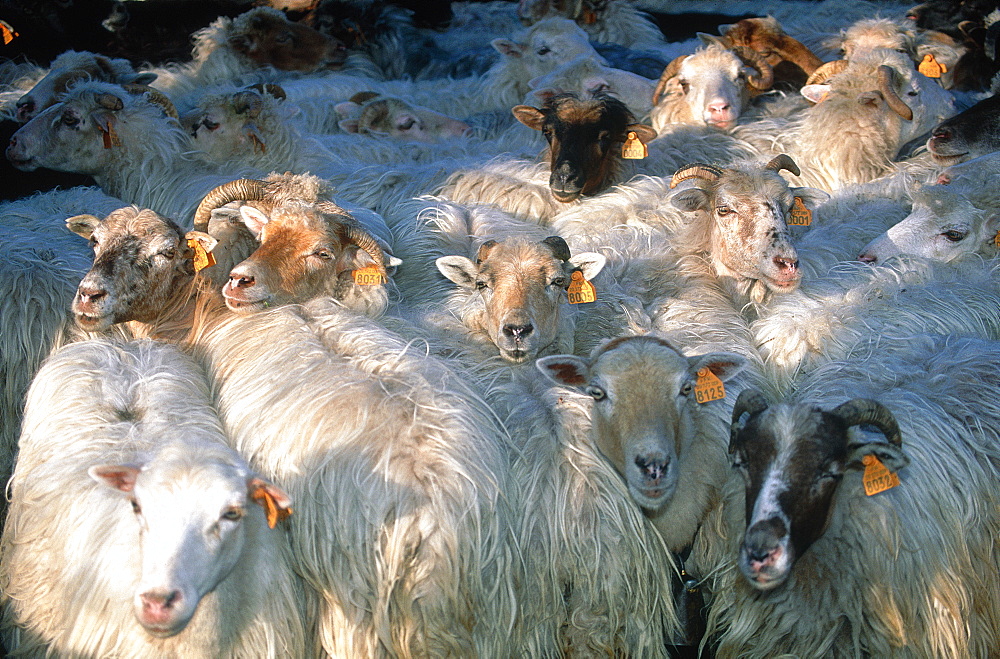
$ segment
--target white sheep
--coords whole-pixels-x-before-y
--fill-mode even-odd
[[[741,396],[734,410],[730,454],[745,479],[746,516],[734,516],[732,529],[745,535],[727,586],[720,589],[712,611],[712,643],[718,657],[771,657],[788,653],[806,656],[976,657],[989,655],[1000,643],[998,632],[1000,563],[995,544],[1000,522],[996,484],[1000,454],[999,343],[948,336],[918,335],[874,342],[868,352],[844,362],[831,362],[798,382],[795,394],[786,402],[771,405],[760,394]],[[867,496],[862,473],[873,456],[898,477],[899,486]],[[884,436],[848,431],[859,424],[876,427]]]
[[[607,66],[601,62],[598,57],[581,55],[550,72],[529,81],[531,90],[525,103],[542,104],[550,96],[560,93],[571,92],[583,99],[590,98],[599,93],[605,93],[622,101],[635,116],[642,120],[648,116],[652,107],[651,98],[655,87],[651,81],[636,74]]]
[[[278,488],[257,477],[229,446],[211,402],[207,380],[198,366],[171,346],[151,341],[120,344],[107,341],[88,341],[69,345],[53,355],[40,370],[29,394],[16,471],[10,485],[10,506],[2,540],[3,636],[7,651],[37,654],[137,657],[310,656],[316,644],[306,615],[311,598],[289,566],[289,548],[283,530],[266,528],[289,510],[290,499]]]

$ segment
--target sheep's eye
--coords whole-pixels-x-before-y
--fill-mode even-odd
[[[908,96],[916,96],[918,95],[918,91],[914,90],[909,90],[911,91],[907,92]]]
[[[775,53],[771,50],[763,50],[757,52],[763,57],[769,57]]]
[[[205,118],[202,122],[203,126],[210,131],[213,131],[219,128],[220,124],[209,119]]]
[[[606,130],[603,130],[599,132],[598,136],[598,140],[603,141],[607,141],[610,137],[610,132]]]
[[[160,252],[159,255],[169,260],[173,259],[176,254],[176,248],[170,248]]]
[[[686,382],[681,388],[679,392],[683,396],[688,396],[691,392],[693,390],[693,386],[691,382]]]
[[[80,122],[80,118],[70,111],[67,111],[63,113],[61,120],[63,124],[69,127],[73,127],[77,126]]]
[[[241,519],[244,515],[244,511],[239,508],[230,508],[225,511],[221,516],[221,518],[226,520],[233,521],[237,521]]]
[[[398,125],[398,129],[403,131],[410,130],[414,126],[415,122],[411,117]]]
[[[942,233],[941,235],[946,239],[951,242],[957,243],[964,239],[967,235],[967,233],[955,230],[950,230]]]
[[[89,243],[92,248],[97,248],[95,247],[99,244],[98,243],[97,239],[92,236],[89,240]]]
[[[484,290],[488,288],[487,284],[485,281],[481,280],[477,280],[475,285],[477,290],[483,291]]]
[[[680,86],[681,88],[683,93],[686,94],[689,92],[690,84],[685,80],[681,80],[680,82]]]
[[[321,259],[326,260],[331,260],[332,256],[331,252],[325,249],[319,249],[314,252],[313,255]]]
[[[596,401],[600,401],[605,399],[607,395],[605,390],[600,387],[594,385],[590,385],[584,391],[589,395]]]
[[[132,509],[133,513],[137,515],[141,514],[141,507],[136,500],[130,498],[130,502]]]
[[[551,51],[552,50],[545,46],[543,46],[537,50],[537,55],[542,56],[543,56],[551,52]]]
[[[842,474],[832,472],[824,469],[820,469],[817,474],[818,480],[838,480],[842,478]]]
[[[290,32],[285,32],[276,35],[274,40],[278,43],[288,43],[292,40],[292,36]]]
[[[732,209],[726,206],[719,206],[715,209],[718,216],[725,216],[730,214],[734,212]]]
[[[229,224],[234,226],[243,224],[242,217],[239,215],[232,215],[227,220]]]
[[[552,279],[551,285],[558,287],[563,287],[566,283],[566,279],[563,275]]]

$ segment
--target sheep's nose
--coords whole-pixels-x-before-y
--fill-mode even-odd
[[[779,270],[795,271],[798,266],[798,259],[792,257],[777,256],[772,259]]]
[[[934,129],[932,133],[932,137],[936,138],[945,139],[950,139],[952,136],[952,131],[947,127],[943,126],[939,126]]]
[[[232,288],[248,288],[255,285],[255,277],[248,275],[230,274],[230,284]]]
[[[94,302],[106,296],[107,292],[106,290],[90,287],[81,287],[78,290],[78,294],[81,301],[85,303],[90,302]]]
[[[530,322],[526,324],[519,325],[511,324],[505,324],[502,329],[504,335],[514,339],[516,341],[522,340],[528,336],[533,332],[533,326]]]
[[[877,257],[869,252],[862,252],[857,258],[858,261],[868,264],[873,264],[877,262]]]

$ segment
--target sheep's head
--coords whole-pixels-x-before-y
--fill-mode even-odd
[[[217,241],[203,232],[193,231],[185,233],[172,221],[150,210],[132,206],[116,210],[102,220],[92,215],[75,216],[67,220],[67,228],[89,241],[94,249],[94,264],[82,280],[72,303],[72,311],[78,327],[90,331],[104,330],[113,324],[131,321],[150,322],[159,317],[171,299],[193,281],[195,273],[194,262],[195,251],[188,243],[193,240],[210,253]]]
[[[310,72],[322,69],[339,69],[346,59],[346,50],[343,43],[304,25],[288,21],[282,12],[268,7],[257,7],[235,18],[230,25],[227,38],[229,47],[258,66],[270,66],[278,70],[289,71]]]
[[[707,226],[707,248],[718,277],[731,281],[740,291],[751,290],[751,296],[760,301],[766,289],[776,293],[786,293],[796,289],[801,279],[796,250],[792,245],[787,223],[796,196],[811,206],[828,199],[828,194],[809,188],[791,188],[778,173],[783,168],[797,175],[799,169],[788,156],[780,155],[764,166],[757,163],[739,163],[723,168],[707,165],[693,165],[682,168],[674,175],[672,186],[684,184],[671,198],[671,203],[678,209],[692,214]]]
[[[549,156],[551,164],[550,188],[554,197],[561,202],[570,202],[584,195],[591,195],[602,191],[615,183],[621,159],[621,146],[632,131],[644,144],[657,136],[651,127],[636,123],[631,113],[621,101],[605,95],[599,95],[594,100],[583,101],[571,94],[561,94],[551,97],[541,109],[524,105],[516,106],[511,110],[517,119],[533,129],[542,131],[549,145]]]
[[[693,54],[675,59],[664,69],[653,95],[653,104],[683,104],[689,109],[687,113],[673,113],[672,117],[688,117],[686,123],[706,124],[724,129],[733,128],[750,97],[770,89],[773,83],[773,71],[765,59],[748,49],[729,50],[718,39],[704,35],[707,45]]]
[[[245,313],[290,303],[303,302],[321,296],[330,296],[352,307],[360,304],[359,311],[378,313],[384,309],[385,298],[373,302],[364,296],[358,296],[357,305],[354,299],[360,289],[377,289],[383,293],[390,273],[387,269],[400,263],[348,213],[332,202],[322,201],[315,203],[290,201],[273,207],[266,213],[250,205],[241,206],[240,212],[245,225],[258,239],[260,246],[245,260],[234,267],[222,291],[227,305],[233,311]],[[357,282],[354,272],[369,267],[373,270],[371,281]],[[369,309],[370,303],[380,307]]]
[[[196,107],[181,119],[182,128],[193,137],[197,155],[211,162],[222,163],[257,153],[266,153],[271,136],[276,134],[285,118],[282,105],[286,95],[280,86],[273,84],[259,85],[224,93],[206,94],[199,99]]]
[[[601,11],[607,5],[606,1],[600,0],[520,0],[517,13],[522,23],[526,25],[531,25],[547,18],[560,17],[573,20],[580,24],[591,25],[599,20]]]
[[[906,218],[870,242],[861,252],[857,259],[865,263],[879,264],[891,257],[903,254],[915,255],[948,262],[970,254],[994,255],[998,252],[994,241],[1000,226],[1000,200],[993,195],[988,199],[977,199],[978,204],[964,195],[942,186],[929,186],[915,193],[913,210]]]
[[[700,372],[710,372],[724,383],[744,369],[748,361],[740,355],[722,352],[687,357],[661,338],[650,336],[616,338],[597,348],[588,360],[567,354],[540,358],[536,363],[541,372],[558,384],[579,389],[592,396],[592,435],[601,452],[624,478],[631,496],[639,506],[654,514],[661,513],[670,505],[675,493],[685,494],[678,484],[691,477],[692,463],[700,459],[698,454],[712,449],[698,444],[704,434],[699,406],[722,405],[717,402],[698,403],[694,388]]]
[[[803,44],[786,34],[776,19],[769,17],[748,18],[731,25],[721,25],[718,29],[727,48],[744,47],[754,51],[773,68],[776,83],[782,81],[791,83],[800,88],[809,75],[824,63]]]
[[[635,116],[643,116],[648,114],[651,107],[650,99],[654,86],[648,79],[630,72],[612,68],[601,63],[600,58],[592,56],[580,56],[549,73],[529,81],[533,96],[542,104],[549,98],[559,93],[572,93],[583,99],[591,99],[600,94],[605,94],[621,100]]]
[[[372,92],[356,95],[349,101],[337,104],[334,108],[342,118],[337,124],[346,132],[357,133],[406,141],[432,142],[466,136],[472,132],[472,128],[464,122],[421,106],[415,105],[399,98],[382,96]]]
[[[936,126],[927,142],[927,147],[936,163],[947,166],[1000,150],[1000,96],[992,96],[977,103],[961,113],[942,122]]]
[[[154,637],[167,638],[182,632],[195,614],[201,599],[225,580],[242,559],[249,543],[258,542],[265,523],[271,524],[273,519],[291,514],[291,499],[279,487],[252,475],[244,464],[218,460],[192,466],[191,455],[171,446],[150,464],[102,465],[92,467],[87,471],[95,481],[117,492],[124,505],[130,504],[137,519],[142,565],[133,603],[135,617],[143,628]],[[249,530],[242,527],[252,524],[258,528]]]
[[[909,30],[889,19],[862,19],[842,31],[839,36],[828,41],[825,45],[833,49],[838,49],[842,52],[845,59],[852,60],[859,54],[878,49],[887,49],[909,55],[914,51],[913,34]]]
[[[561,64],[581,55],[590,55],[597,56],[597,52],[590,43],[588,35],[572,21],[564,18],[548,18],[538,22],[515,40],[501,38],[492,40],[491,44],[503,57],[517,62],[524,70],[526,80],[543,75],[553,70]]]
[[[51,63],[49,72],[16,102],[16,120],[22,123],[27,122],[43,110],[53,105],[73,86],[82,81],[99,81],[122,84],[130,83],[147,84],[157,77],[155,73],[136,73],[126,60],[109,58],[105,56],[85,51],[81,52],[69,50],[61,54]]]
[[[561,329],[561,308],[567,301],[567,291],[575,271],[580,271],[588,281],[598,274],[606,262],[602,255],[594,253],[581,253],[571,257],[568,245],[556,235],[536,243],[519,239],[489,240],[479,248],[475,262],[463,256],[445,256],[437,259],[437,267],[443,275],[467,291],[475,311],[466,314],[466,322],[472,329],[484,331],[498,348],[502,357],[511,362],[520,363],[533,358],[554,344]]]
[[[902,449],[899,428],[891,412],[876,401],[855,399],[828,411],[805,405],[780,404],[771,406],[759,392],[747,390],[740,395],[733,410],[730,455],[734,466],[740,470],[746,481],[746,531],[738,559],[739,567],[752,586],[760,590],[772,590],[786,581],[795,562],[822,535],[828,522],[834,494],[844,474],[851,469],[860,469],[868,456],[874,456],[893,472],[905,467],[909,461]],[[880,441],[857,442],[848,434],[849,427],[867,425],[878,428],[885,438]]]

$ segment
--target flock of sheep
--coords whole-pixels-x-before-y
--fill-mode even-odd
[[[938,0],[914,7],[835,0],[783,2],[688,41],[668,42],[646,12],[718,10],[718,3],[615,0],[454,2],[448,29],[422,29],[392,5],[359,2],[381,17],[352,43],[323,32],[340,3],[326,0],[301,24],[264,5],[196,31],[192,61],[154,65],[69,50],[45,67],[8,62],[0,67],[0,113],[23,124],[5,150],[15,168],[87,173],[97,186],[56,189],[0,204],[0,478],[9,478],[0,546],[0,640],[16,656],[119,657],[454,657],[664,656],[700,644],[702,656],[987,657],[1000,652],[1000,294],[995,271],[1000,239],[1000,134],[990,101],[996,3]],[[725,11],[756,13],[758,3],[736,2]]]

